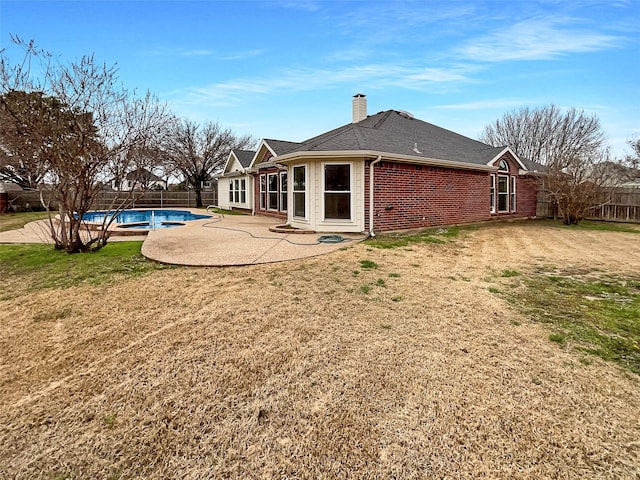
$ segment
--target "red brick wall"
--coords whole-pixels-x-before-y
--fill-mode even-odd
[[[521,217],[535,217],[537,209],[537,198],[538,184],[537,179],[531,176],[520,176],[517,178],[516,195],[516,201],[517,215]]]
[[[535,178],[531,176],[518,176],[516,182],[516,212],[496,212],[490,216],[495,219],[535,217],[537,204],[537,182]],[[517,175],[520,168],[520,166],[509,152],[495,161],[492,165],[497,166],[503,158],[509,164],[509,175]],[[495,175],[504,173],[500,172]]]
[[[489,173],[444,168],[386,162],[380,162],[374,166],[375,171],[374,198],[374,231],[386,231],[478,222],[498,217],[490,214],[489,183]],[[525,177],[517,177],[517,212],[505,215],[509,218],[534,216],[536,205],[535,182]],[[369,161],[365,169],[365,227],[369,229]]]

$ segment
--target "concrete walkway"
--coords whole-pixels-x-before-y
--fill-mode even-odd
[[[227,215],[223,218],[214,214],[210,219],[190,221],[183,226],[150,231],[147,236],[122,236],[112,235],[108,241],[144,241],[141,252],[145,257],[163,263],[192,266],[221,266],[244,265],[280,262],[325,254],[366,239],[364,234],[340,234],[347,240],[340,243],[319,243],[318,239],[322,234],[304,234],[276,233],[269,231],[269,227],[281,224],[281,220],[267,217]],[[20,229],[0,233],[0,243],[52,243],[48,231],[48,225],[46,219],[29,223]],[[203,213],[200,209],[197,213]]]

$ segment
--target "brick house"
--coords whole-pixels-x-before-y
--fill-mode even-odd
[[[353,98],[353,119],[351,123],[299,143],[265,139],[260,144],[246,170],[253,178],[253,213],[278,217],[293,227],[321,232],[377,232],[486,221],[495,218],[524,218],[536,216],[537,185],[533,175],[538,165],[520,158],[508,147],[494,147],[417,119],[407,112],[388,110],[369,116],[366,112],[366,96],[358,94]],[[227,180],[227,173],[219,177],[219,185]]]

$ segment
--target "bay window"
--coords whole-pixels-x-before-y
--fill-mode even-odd
[[[306,166],[302,165],[293,167],[293,182],[292,186],[293,192],[293,215],[296,217],[306,218]]]
[[[287,209],[287,172],[281,172],[280,175],[280,210],[286,213]]]
[[[336,219],[347,220],[351,219],[351,164],[324,164],[324,219]]]

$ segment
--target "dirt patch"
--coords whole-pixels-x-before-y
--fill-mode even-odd
[[[640,389],[638,378],[598,359],[583,366],[574,354],[548,341],[549,331],[514,312],[503,300],[489,292],[487,278],[507,269],[557,268],[625,273],[640,272],[640,242],[635,234],[574,231],[525,223],[480,229],[464,235],[453,244],[423,244],[382,251],[360,243],[327,256],[279,264],[222,269],[182,269],[158,272],[113,286],[47,290],[11,298],[0,303],[0,477],[31,479],[67,475],[71,478],[176,478],[637,478],[640,464]],[[362,269],[362,259],[378,266]]]

